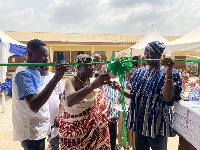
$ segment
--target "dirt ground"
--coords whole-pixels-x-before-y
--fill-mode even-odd
[[[0,113],[0,140],[1,138],[0,143],[0,149],[3,150],[20,150],[22,149],[20,143],[21,142],[15,142],[12,140],[13,136],[12,129],[12,102],[10,98],[8,97],[6,97],[5,110],[5,112],[4,113]]]

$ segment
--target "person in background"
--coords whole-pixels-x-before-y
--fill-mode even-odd
[[[93,58],[93,62],[100,62],[101,60],[101,56],[99,55],[100,54],[95,53],[91,54],[91,57]],[[95,72],[94,77],[96,78],[100,75],[98,71],[100,64],[94,64],[94,68]]]
[[[118,111],[114,109],[114,105],[118,103],[119,96],[119,92],[117,90],[113,89],[108,85],[110,84],[107,84],[103,86],[102,90],[105,96],[107,97],[108,101],[109,108],[108,110],[108,114],[109,130],[110,136],[111,150],[115,150],[116,148],[117,125],[117,121],[119,116],[118,115]],[[98,54],[94,53],[91,55],[93,59],[93,62],[100,62],[101,60],[101,56]],[[95,64],[94,67],[95,72],[99,67],[99,65]],[[118,78],[116,77],[115,79],[111,79],[111,81],[119,82]],[[99,74],[95,73],[96,77],[98,77]],[[105,68],[104,72],[104,74],[106,70]]]
[[[63,100],[63,96],[62,94],[64,90],[64,85],[63,87],[62,81],[59,81],[48,100],[50,115],[51,132],[48,137],[47,141],[49,142],[49,146],[48,146],[50,150],[59,150],[59,128],[58,130],[59,121],[62,115],[63,109],[64,109],[61,103],[62,98]],[[41,67],[38,69],[41,75],[42,81],[44,86],[45,84],[45,87],[54,76],[54,73],[48,71],[49,67],[47,66],[43,67]]]
[[[109,130],[110,136],[111,150],[115,150],[117,147],[116,148],[117,131],[117,122],[119,117],[118,112],[114,107],[115,105],[119,103],[119,94],[118,90],[113,89],[109,84],[105,84],[107,85],[104,85],[102,91],[103,89],[104,93],[108,100],[108,107],[109,105],[108,114]],[[114,83],[115,82],[119,82],[119,79],[117,77],[109,79]]]
[[[180,77],[182,77],[182,69],[180,69],[178,70]]]
[[[66,61],[64,57],[61,61],[60,59],[60,63],[66,63]]]
[[[104,65],[102,65],[100,72],[102,74],[106,72],[107,72],[107,67],[104,63]]]
[[[49,105],[47,102],[49,98],[57,84],[62,78],[65,72],[68,70],[69,66],[68,64],[62,64],[55,67],[55,74],[46,86],[43,86],[40,74],[37,67],[33,66],[19,66],[15,72],[13,76],[12,83],[12,112],[13,134],[13,141],[21,141],[21,146],[26,150],[45,150],[45,139],[48,134],[49,136],[50,128],[50,118]],[[26,51],[27,55],[26,62],[23,63],[45,63],[49,62],[49,52],[44,42],[37,39],[35,39],[28,42]]]
[[[60,146],[61,150],[71,149],[76,150],[85,149],[83,150],[102,149],[110,149],[110,140],[108,124],[107,116],[108,106],[108,100],[104,95],[99,87],[110,83],[110,78],[108,74],[104,74],[100,75],[96,78],[93,78],[94,74],[94,65],[90,64],[77,65],[77,74],[67,79],[65,85],[65,100],[63,101],[63,105],[65,110],[59,124]],[[92,58],[85,54],[81,54],[76,57],[76,63],[92,63]]]
[[[184,79],[187,84],[189,80],[189,74],[187,70],[188,69],[184,69],[182,73],[183,81]]]
[[[98,53],[94,53],[92,54],[91,55],[92,59],[93,57],[93,62],[100,62],[101,61],[101,57]],[[99,68],[100,64],[94,64],[94,69],[96,72]]]

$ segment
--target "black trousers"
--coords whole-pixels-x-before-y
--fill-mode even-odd
[[[25,150],[45,150],[45,138],[38,140],[25,140],[21,141],[21,145],[24,149]]]
[[[167,150],[167,137],[165,137],[161,135],[157,135],[156,138],[155,138],[144,136],[140,134],[136,133],[136,150],[150,150],[150,146],[152,150]]]
[[[116,143],[117,129],[117,123],[113,123],[109,125],[110,140],[111,146],[111,150],[116,150]]]

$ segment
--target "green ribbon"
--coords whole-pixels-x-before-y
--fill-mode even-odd
[[[178,61],[189,62],[200,63],[200,60],[195,60],[197,59],[193,60],[195,59],[171,59],[174,61]],[[143,59],[145,60],[132,60],[132,62],[138,62],[143,61],[147,61],[160,60],[164,60],[162,59],[145,59],[147,60]]]
[[[0,66],[55,66],[60,64],[62,63],[0,63]],[[108,62],[94,62],[96,63],[90,62],[92,63],[69,63],[69,65],[77,65],[92,64],[104,64]]]
[[[121,85],[121,92],[122,94],[120,98],[121,99],[121,103],[123,112],[123,125],[122,138],[122,142],[126,144],[126,149],[128,149],[129,148],[126,136],[127,135],[126,122],[126,109],[124,95],[124,80],[123,75],[126,74],[131,71],[131,69],[133,66],[134,65],[130,62],[132,62],[132,58],[127,56],[126,56],[121,59],[120,58],[118,59],[113,56],[109,58],[110,62],[108,64],[107,72],[108,74],[111,70],[114,75],[119,77],[119,81]]]
[[[55,66],[61,64],[59,63],[0,63],[0,66]],[[92,64],[107,64],[105,63],[109,64],[111,62],[109,61],[107,62],[99,62],[83,63],[69,63],[69,65],[77,65]],[[192,62],[196,63],[200,63],[200,60],[184,59],[171,59],[174,61]],[[122,60],[125,62],[135,62],[146,61],[161,60],[163,59],[153,59],[135,60],[129,59],[127,60]],[[114,59],[118,59],[113,56],[111,56],[109,60],[112,58],[112,59],[116,58]]]
[[[1,63],[0,66],[55,66],[61,64],[59,63]]]

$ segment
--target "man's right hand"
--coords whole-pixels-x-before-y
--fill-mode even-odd
[[[120,84],[116,81],[111,81],[109,85],[112,89],[117,90],[121,92],[121,88]]]
[[[69,64],[61,64],[56,66],[55,67],[55,76],[54,76],[57,80],[61,80],[64,75],[65,72],[69,70],[70,70]]]
[[[95,89],[100,87],[101,86],[106,85],[104,84],[109,84],[110,82],[110,75],[108,74],[102,74],[100,75],[91,83],[93,88]]]

